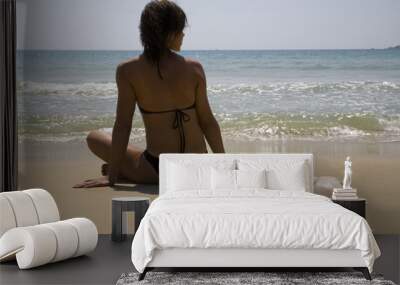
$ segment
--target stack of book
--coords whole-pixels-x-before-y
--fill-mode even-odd
[[[338,188],[334,188],[333,191],[332,195],[332,199],[337,200],[353,200],[358,199],[357,193],[357,189],[353,188],[349,189]]]

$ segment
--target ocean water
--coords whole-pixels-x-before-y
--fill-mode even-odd
[[[400,141],[400,50],[254,50],[242,51],[214,50],[210,51],[182,51],[183,56],[193,58],[201,62],[206,71],[209,101],[225,137],[248,140],[294,139],[321,140]],[[17,75],[19,135],[21,139],[28,138],[38,140],[63,141],[83,139],[90,130],[100,129],[111,132],[115,117],[117,90],[115,82],[115,69],[119,62],[138,55],[141,51],[36,51],[22,50],[17,52]],[[144,140],[144,128],[140,113],[135,112],[131,140]]]

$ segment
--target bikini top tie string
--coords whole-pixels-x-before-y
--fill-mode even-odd
[[[183,127],[183,123],[189,121],[190,121],[190,116],[186,113],[183,111],[179,109],[178,109],[176,110],[175,111],[175,117],[173,123],[173,129],[178,129],[180,138],[180,152],[183,153],[185,152],[185,135]]]

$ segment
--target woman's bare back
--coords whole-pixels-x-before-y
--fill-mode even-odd
[[[89,133],[87,139],[88,148],[97,156],[110,165],[106,171],[103,166],[103,177],[86,180],[74,187],[98,187],[112,185],[121,177],[135,183],[158,183],[158,154],[163,153],[175,153],[179,152],[202,153],[207,152],[206,139],[213,153],[220,153],[225,152],[219,126],[210,108],[207,96],[206,85],[206,78],[201,64],[196,61],[187,59],[171,51],[180,51],[184,35],[183,30],[187,22],[185,13],[177,4],[171,1],[151,1],[145,7],[142,13],[140,23],[141,41],[144,48],[143,54],[138,57],[127,60],[119,64],[116,70],[116,80],[118,91],[116,118],[111,136],[100,131],[96,130]],[[138,105],[143,117],[146,133],[147,150],[128,143],[136,104]]]
[[[125,76],[133,88],[136,99],[136,103],[141,109],[152,113],[142,112],[143,121],[145,126],[147,149],[153,155],[157,156],[161,153],[187,152],[196,153],[203,153],[207,151],[204,135],[199,123],[198,116],[198,108],[196,108],[196,93],[201,75],[196,67],[196,62],[188,60],[181,56],[171,52],[160,61],[160,71],[162,79],[160,77],[155,66],[149,63],[143,55],[129,60],[123,63]],[[184,138],[180,132],[182,132],[177,125],[177,113],[173,111],[179,109],[184,112],[181,127],[184,133]],[[182,140],[184,140],[184,149],[182,152]],[[193,108],[187,108],[193,106]]]

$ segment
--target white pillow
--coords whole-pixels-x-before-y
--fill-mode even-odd
[[[236,175],[237,187],[238,189],[243,188],[267,188],[267,173],[266,169],[258,170],[242,170],[238,169],[240,170],[236,170]]]
[[[291,167],[286,168],[282,167],[281,169],[278,168],[268,171],[268,188],[272,189],[283,190],[297,191],[301,191],[306,192],[307,186],[305,175],[305,165],[304,161],[298,163],[292,164]]]
[[[274,190],[307,191],[307,175],[306,160],[280,159],[242,159],[238,161],[238,166],[239,170],[258,170],[267,169],[267,188]]]
[[[166,179],[166,191],[202,190],[202,192],[212,191],[211,178],[211,167],[219,169],[236,169],[236,160],[228,159],[174,159],[167,162],[166,167],[167,172]]]
[[[221,169],[211,168],[211,187],[214,192],[230,191],[234,191],[243,188],[267,188],[267,180],[266,173],[267,173],[265,169],[261,170],[241,170]]]
[[[213,191],[223,190],[232,191],[232,190],[236,190],[236,170],[230,169],[218,169],[213,167],[211,170],[211,187]]]
[[[168,191],[181,191],[197,189],[210,189],[211,185],[211,167],[207,166],[195,166],[193,165],[189,166],[182,164],[173,163],[169,163],[168,168],[168,174],[167,187]]]

